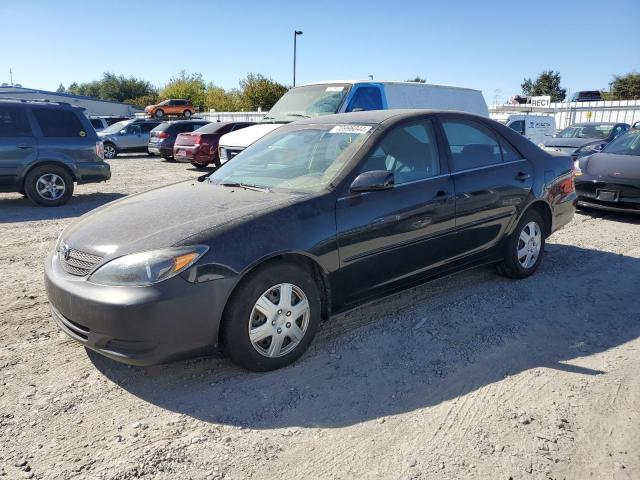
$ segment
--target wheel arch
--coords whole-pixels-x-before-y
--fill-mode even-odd
[[[71,177],[74,182],[78,182],[78,178],[76,174],[72,168],[67,164],[59,160],[40,160],[30,165],[23,171],[21,176],[20,183],[23,188],[27,177],[31,171],[35,168],[48,165],[53,165],[58,166],[64,169],[69,173]]]
[[[533,210],[538,212],[543,219],[544,223],[544,228],[545,238],[549,237],[551,233],[553,220],[551,208],[548,203],[541,199],[537,199],[530,203],[521,213],[515,225],[517,225],[522,217],[529,211]]]

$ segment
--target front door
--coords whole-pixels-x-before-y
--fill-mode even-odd
[[[338,303],[349,304],[392,288],[399,283],[425,271],[450,257],[455,220],[454,192],[453,183],[440,156],[434,126],[429,119],[398,125],[385,135],[362,162],[357,173],[376,170],[387,170],[394,174],[395,186],[389,190],[359,193],[346,192],[337,200],[336,217],[341,266],[335,284]]]

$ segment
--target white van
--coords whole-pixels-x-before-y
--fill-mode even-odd
[[[521,134],[536,144],[542,143],[554,134],[556,129],[555,118],[551,116],[531,115],[522,114],[520,115],[510,115],[504,124]]]
[[[259,124],[229,133],[221,137],[219,144],[220,161],[223,163],[257,140],[280,126],[300,119],[338,113],[369,110],[402,109],[436,109],[457,110],[477,114],[488,117],[488,109],[481,91],[465,88],[406,82],[340,81],[331,81],[305,85],[291,89],[277,102]]]

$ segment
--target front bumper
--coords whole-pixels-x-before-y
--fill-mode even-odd
[[[65,333],[85,346],[115,360],[132,365],[152,365],[212,351],[217,347],[218,331],[225,301],[231,289],[231,279],[225,279],[200,283],[192,283],[178,276],[149,287],[112,287],[93,284],[84,278],[71,275],[62,270],[55,256],[50,253],[45,262],[45,286],[52,309],[53,319]]]
[[[579,177],[580,181],[576,181],[576,189],[578,196],[578,205],[581,206],[616,212],[640,214],[640,182],[636,185],[631,184],[619,183],[613,180],[609,181],[599,179],[587,175]],[[609,193],[609,198],[603,198],[603,192]],[[615,200],[611,200],[610,196],[612,191],[615,196]]]
[[[78,162],[77,167],[77,173],[78,184],[92,183],[97,182],[106,181],[111,178],[110,164],[103,162]]]

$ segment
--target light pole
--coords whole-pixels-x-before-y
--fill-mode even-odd
[[[297,36],[303,34],[303,32],[299,30],[294,30],[294,40],[293,61],[293,87],[295,87],[296,83],[296,50]]]

